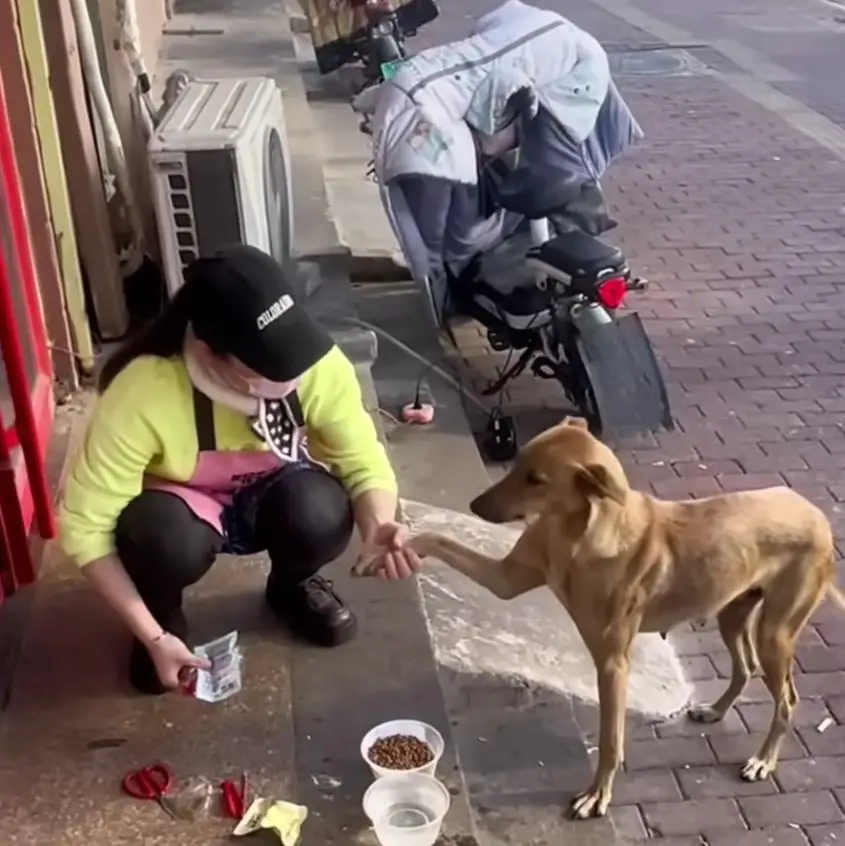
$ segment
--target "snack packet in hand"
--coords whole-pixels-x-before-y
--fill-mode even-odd
[[[213,703],[222,702],[240,692],[242,688],[242,654],[238,646],[238,633],[234,631],[208,643],[197,646],[194,651],[196,655],[207,660],[212,664],[209,670],[197,669],[191,672],[184,688],[186,693],[202,701]]]

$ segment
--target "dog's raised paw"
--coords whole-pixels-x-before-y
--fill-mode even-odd
[[[771,775],[774,770],[774,765],[769,762],[754,756],[746,762],[741,771],[741,778],[746,781],[752,782],[765,780]]]
[[[723,719],[723,715],[718,712],[710,705],[703,704],[690,707],[687,713],[688,718],[694,722],[703,723],[713,723],[718,722]]]
[[[596,791],[591,789],[577,796],[572,800],[569,811],[569,816],[574,819],[583,820],[593,817],[602,817],[606,815],[608,806],[610,801],[610,795],[603,795],[606,793],[600,790]]]

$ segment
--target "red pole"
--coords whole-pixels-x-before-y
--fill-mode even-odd
[[[0,552],[10,564],[6,569],[11,582],[8,586],[11,593],[22,583],[30,583],[34,577],[34,568],[30,553],[26,528],[22,517],[17,493],[15,475],[8,447],[2,434],[5,424],[0,414]],[[7,594],[5,586],[0,583],[0,602]],[[22,573],[21,568],[25,563],[26,571]]]
[[[56,532],[52,498],[44,466],[35,417],[31,400],[31,386],[27,378],[24,356],[18,327],[16,323],[7,258],[0,248],[0,344],[15,415],[14,424],[24,456],[39,534],[44,539],[54,538]],[[40,312],[33,314],[31,297],[37,289],[37,279],[31,252],[23,199],[18,181],[17,169],[3,86],[0,78],[0,171],[2,175],[3,190],[0,202],[5,204],[5,213],[11,225],[13,246],[20,269],[22,286],[26,295],[31,326],[22,327],[24,331],[32,331],[35,350],[40,366],[44,360],[44,352],[37,349],[45,346]]]

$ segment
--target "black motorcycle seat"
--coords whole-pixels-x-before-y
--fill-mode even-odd
[[[590,275],[621,265],[624,261],[622,252],[616,247],[609,245],[586,233],[577,230],[558,235],[529,252],[528,257],[541,261],[557,269],[571,277]]]

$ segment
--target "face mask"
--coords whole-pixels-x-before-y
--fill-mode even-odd
[[[286,382],[274,382],[270,380],[262,378],[257,378],[248,380],[247,391],[250,396],[261,399],[274,400],[284,398],[295,390],[298,384],[298,380],[294,380]]]

